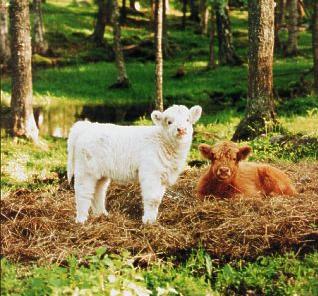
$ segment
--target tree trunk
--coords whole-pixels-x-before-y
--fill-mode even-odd
[[[318,2],[316,1],[313,5],[313,13],[312,32],[312,44],[313,50],[314,68],[314,89],[316,94],[318,95]]]
[[[7,7],[6,0],[0,0],[0,68],[2,69],[3,66],[7,66],[10,59],[11,54],[10,47],[10,43],[8,31],[8,11]]]
[[[199,15],[199,9],[197,4],[195,0],[191,0],[189,1],[190,5],[190,19],[197,22],[200,20]]]
[[[210,17],[210,36],[209,53],[209,59],[208,68],[210,69],[214,69],[216,65],[215,62],[214,42],[215,36],[215,21],[213,8],[211,6]]]
[[[117,0],[113,0],[113,21],[112,19],[113,25],[114,47],[115,56],[116,64],[118,71],[118,76],[116,84],[116,87],[121,88],[125,88],[129,87],[129,81],[127,76],[122,47],[121,44],[121,29],[119,21],[119,9]]]
[[[162,43],[163,49],[163,57],[167,57],[169,54],[169,42],[168,38],[167,23],[167,16],[166,5],[167,1],[165,0],[163,0],[163,20],[162,18],[163,25],[162,23],[163,37]]]
[[[130,9],[134,11],[136,11],[135,2],[135,0],[129,0]]]
[[[297,55],[298,47],[298,10],[297,6],[298,0],[290,0],[289,3],[289,7],[288,28],[288,37],[286,51],[286,55],[289,56],[293,56]]]
[[[165,4],[163,5],[165,5],[165,9],[166,13],[169,13],[170,11],[170,4],[169,0],[165,0]]]
[[[92,36],[93,41],[95,42],[97,46],[101,46],[105,45],[104,37],[105,29],[106,24],[110,22],[112,10],[112,4],[111,0],[97,0],[98,8],[97,17],[95,27]]]
[[[43,20],[42,11],[42,0],[33,0],[34,18],[34,35],[33,52],[35,53],[44,54],[46,53],[48,49],[48,45],[46,40],[45,39],[45,33]]]
[[[208,29],[209,9],[208,11],[208,9],[207,0],[200,0],[200,31],[202,35],[207,35]]]
[[[155,108],[158,110],[163,111],[163,65],[162,48],[163,26],[163,1],[165,0],[154,0],[155,2],[155,44],[156,58],[155,71],[156,89],[155,104]]]
[[[111,24],[112,22],[113,8],[113,4],[112,0],[106,0],[106,24]]]
[[[215,6],[217,26],[218,41],[219,49],[219,65],[241,65],[242,61],[239,57],[235,52],[232,41],[232,36],[230,20],[229,15],[229,9],[227,5],[219,4]]]
[[[279,38],[279,32],[284,22],[285,12],[285,0],[276,0],[277,4],[275,8],[275,47],[276,49],[280,49],[282,46],[282,45]]]
[[[12,132],[13,136],[25,136],[32,139],[34,142],[38,142],[38,129],[34,117],[32,105],[32,88],[31,51],[30,21],[29,14],[29,0],[11,0],[10,13],[11,42],[12,64],[12,94],[11,101],[12,123]]]
[[[122,0],[121,16],[121,20],[124,22],[125,22],[127,17],[127,13],[126,0]]]
[[[149,19],[150,31],[154,31],[155,29],[155,20],[154,22],[155,14],[155,5],[154,0],[150,0],[150,15]]]
[[[267,123],[275,122],[275,115],[273,97],[273,74],[272,70],[273,62],[274,34],[274,1],[270,0],[250,0],[248,6],[249,18],[248,22],[249,30],[249,49],[248,94],[248,98],[245,116],[238,126],[232,138],[234,141],[252,139],[266,131]]]
[[[183,5],[182,12],[183,12],[182,19],[182,29],[185,30],[186,28],[186,21],[187,5],[187,0],[183,0]]]

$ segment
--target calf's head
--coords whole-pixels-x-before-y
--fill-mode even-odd
[[[163,112],[157,111],[152,111],[151,117],[155,125],[161,126],[168,138],[172,140],[176,140],[180,142],[188,142],[192,140],[193,128],[193,124],[197,122],[201,115],[203,109],[199,106],[194,106],[189,109],[185,106],[181,105],[174,105],[170,107]]]
[[[249,146],[244,146],[240,148],[234,143],[229,141],[225,141],[216,144],[212,147],[206,144],[199,145],[199,149],[202,155],[206,158],[211,160],[211,166],[210,170],[215,177],[220,181],[229,181],[236,175],[239,161],[246,159],[252,150]]]

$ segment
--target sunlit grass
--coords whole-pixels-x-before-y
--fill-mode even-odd
[[[299,133],[313,137],[318,137],[318,109],[313,109],[308,111],[307,116],[301,116],[283,117],[279,118],[280,121],[283,127],[284,127],[290,132],[295,134]]]

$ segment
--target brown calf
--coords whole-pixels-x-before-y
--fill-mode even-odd
[[[263,195],[267,196],[276,195],[294,195],[297,193],[291,181],[285,173],[278,169],[266,164],[261,164],[250,162],[240,162],[248,157],[252,150],[248,145],[240,148],[234,143],[229,141],[225,141],[219,143],[212,147],[206,144],[201,144],[198,148],[204,157],[211,160],[211,165],[208,170],[199,180],[197,187],[198,196],[202,198],[207,195],[212,195],[223,198],[232,197],[237,194],[241,194],[250,196]]]

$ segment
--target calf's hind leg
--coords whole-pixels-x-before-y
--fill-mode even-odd
[[[259,170],[259,174],[262,185],[266,195],[271,195],[275,194],[286,195],[291,196],[297,194],[297,192],[291,181],[287,175],[285,173],[278,169],[274,167],[266,166]]]
[[[75,190],[76,208],[77,211],[76,222],[80,223],[84,223],[87,220],[89,208],[90,208],[92,200],[94,195],[96,185],[96,181],[97,182],[95,178],[89,175],[84,175],[82,176],[75,176],[74,185]]]
[[[105,201],[107,190],[109,186],[110,182],[110,179],[108,178],[103,178],[99,180],[98,180],[96,184],[95,192],[94,197],[92,201],[92,208],[94,215],[98,216],[99,215],[103,214],[106,215],[108,214],[106,209],[105,206]]]

